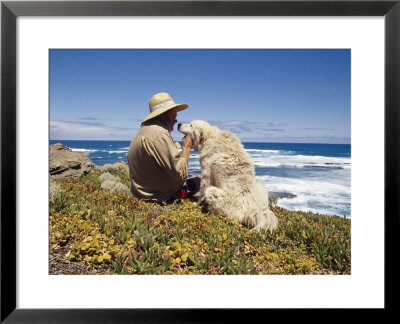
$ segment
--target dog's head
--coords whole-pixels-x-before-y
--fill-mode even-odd
[[[179,124],[178,126],[178,130],[185,135],[188,135],[193,139],[194,145],[193,147],[195,151],[201,151],[204,142],[207,138],[207,134],[210,130],[213,127],[206,122],[207,121],[197,120],[193,120],[191,123],[187,124]]]

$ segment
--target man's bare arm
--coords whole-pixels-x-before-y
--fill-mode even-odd
[[[182,140],[182,150],[180,156],[185,159],[186,163],[188,164],[190,153],[191,150],[193,146],[193,142],[192,138],[188,135],[186,135]]]

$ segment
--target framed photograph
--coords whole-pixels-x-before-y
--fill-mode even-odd
[[[392,295],[398,279],[394,274],[395,239],[399,234],[398,174],[399,156],[399,109],[400,1],[266,1],[45,1],[3,1],[1,5],[1,88],[1,322],[117,322],[226,321],[227,317],[256,310],[261,315],[270,309],[393,309]],[[100,178],[84,177],[85,187],[70,181],[68,192],[49,202],[49,190],[58,197],[57,181],[49,180],[49,145],[60,143],[77,152],[86,152],[101,168],[126,158],[130,141],[149,112],[146,101],[167,83],[171,92],[168,101],[184,102],[187,95],[193,108],[179,114],[179,124],[201,119],[236,134],[255,163],[256,176],[277,196],[270,206],[281,221],[281,229],[273,236],[264,231],[242,237],[220,245],[211,232],[194,243],[203,256],[191,253],[195,250],[183,244],[186,230],[178,221],[161,219],[154,208],[143,214],[149,222],[164,222],[166,227],[150,233],[157,243],[138,233],[150,229],[135,222],[130,230],[127,223],[118,221],[119,216],[131,216],[121,199],[116,215],[101,211],[102,204],[122,197],[92,193],[101,183],[103,192],[108,190]],[[341,230],[339,235],[322,230],[326,237],[283,219],[290,209],[297,218],[312,217],[322,228],[327,215],[340,215],[330,227]],[[202,171],[195,154],[189,156],[189,172],[196,176]],[[299,260],[290,256],[287,236],[300,239],[295,244]],[[85,208],[64,201],[66,197],[86,196]],[[63,248],[77,225],[84,229],[80,238]],[[182,238],[172,251],[161,242],[171,240],[170,234]],[[74,224],[61,225],[62,210],[74,216]],[[221,234],[221,242],[233,237],[234,225],[228,225],[226,238]],[[223,260],[225,246],[230,246],[235,256]],[[176,130],[171,133],[174,141],[180,141],[183,135]],[[208,220],[200,213],[194,227]],[[216,229],[219,219],[206,215]],[[298,252],[313,248],[313,257]],[[265,253],[269,254],[268,265],[261,262]],[[121,181],[129,186],[129,177],[120,177]],[[84,227],[93,220],[96,229]],[[138,214],[131,219],[136,222],[142,216]],[[125,254],[121,246],[133,250]],[[63,265],[56,260],[72,260]]]

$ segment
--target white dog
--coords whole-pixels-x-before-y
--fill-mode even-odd
[[[202,175],[199,196],[199,204],[206,203],[210,212],[219,213],[252,229],[263,229],[272,231],[278,224],[278,219],[268,207],[268,193],[264,184],[256,179],[253,163],[249,155],[244,149],[239,139],[231,132],[221,130],[201,120],[195,120],[188,124],[178,124],[178,130],[193,139],[195,151],[201,152],[199,158],[202,168]]]

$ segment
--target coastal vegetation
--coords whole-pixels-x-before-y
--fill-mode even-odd
[[[290,211],[275,205],[270,206],[280,221],[278,229],[272,232],[266,231],[252,231],[222,216],[210,214],[207,210],[195,204],[195,199],[179,201],[169,204],[148,203],[135,199],[129,191],[129,179],[126,167],[121,162],[114,165],[107,165],[75,179],[52,179],[50,187],[50,218],[49,237],[50,257],[49,262],[50,274],[200,274],[249,274],[253,275],[282,274],[351,274],[351,220],[341,217],[316,214],[308,212]]]

